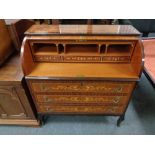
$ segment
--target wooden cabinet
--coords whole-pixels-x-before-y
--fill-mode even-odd
[[[10,35],[9,34],[9,33],[5,24],[5,21],[2,19],[0,19],[0,66],[4,63],[9,56],[14,52],[13,46]]]
[[[0,88],[0,99],[1,103],[0,101],[1,117],[4,118],[26,118],[26,114],[24,108],[21,103],[17,93],[16,91],[16,87],[10,86],[3,86],[1,87]],[[14,107],[12,108],[9,107]]]
[[[39,125],[39,121],[37,121],[35,114],[35,110],[33,107],[33,103],[31,103],[32,100],[29,93],[23,78],[23,74],[20,66],[19,57],[18,55],[13,55],[0,69],[0,117],[0,124],[15,125],[24,125],[37,126]]]
[[[113,115],[120,116],[117,123],[119,125],[124,118],[125,112],[136,84],[140,77],[143,65],[142,59],[143,55],[142,46],[139,32],[131,26],[109,25],[50,25],[34,25],[26,32],[26,36],[23,42],[21,59],[22,57],[22,65],[26,80],[34,102],[36,106],[39,115],[52,114],[94,114]]]

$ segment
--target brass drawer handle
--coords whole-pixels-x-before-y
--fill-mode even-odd
[[[46,107],[46,111],[49,111],[50,110],[49,107]]]
[[[53,109],[49,107],[45,107],[45,111],[53,111]]]
[[[113,99],[113,103],[116,103],[114,104],[119,103],[120,99],[120,97],[115,97],[117,98]]]
[[[46,96],[42,97],[44,98],[44,102],[52,102],[53,100],[54,99],[49,98]]]
[[[40,84],[42,92],[43,91],[47,91],[47,87],[43,84]]]
[[[121,91],[122,93],[123,87],[124,86],[120,86],[120,87],[116,89],[116,92],[120,93]]]

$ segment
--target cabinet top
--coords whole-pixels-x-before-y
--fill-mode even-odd
[[[20,63],[20,56],[16,54],[15,54],[11,56],[4,64],[0,69],[0,84],[3,85],[8,84],[6,85],[12,84],[10,85],[14,84],[18,84],[16,83],[20,84],[23,78],[23,74],[22,69]]]
[[[34,25],[25,32],[26,35],[104,35],[102,36],[111,35],[115,35],[136,36],[140,36],[140,32],[133,27],[134,26],[128,25],[36,25],[38,24]]]

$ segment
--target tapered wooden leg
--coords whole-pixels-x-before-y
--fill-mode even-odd
[[[39,121],[40,119],[40,124],[43,125],[44,125],[47,120],[48,116],[47,115],[39,114],[38,117]]]
[[[41,125],[44,125],[44,115],[40,114],[39,113],[38,118],[39,120]]]
[[[125,117],[125,114],[124,114],[120,116],[117,121],[117,126],[119,127],[122,121],[124,121]]]
[[[45,124],[48,118],[48,115],[43,115],[43,120],[44,124]]]

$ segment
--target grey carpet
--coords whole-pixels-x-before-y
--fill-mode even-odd
[[[47,134],[54,135],[75,135],[99,135],[99,134],[103,135],[107,134],[110,135],[119,134],[117,135],[124,134],[155,134],[155,90],[144,75],[142,75],[141,80],[138,85],[134,93],[126,113],[125,121],[122,123],[120,127],[116,126],[117,117],[105,116],[52,116],[48,117],[48,118],[45,125],[39,128],[26,127],[10,126],[0,126],[0,134],[17,135],[21,134],[22,135],[30,135],[34,134],[36,135],[40,134],[47,135]]]

